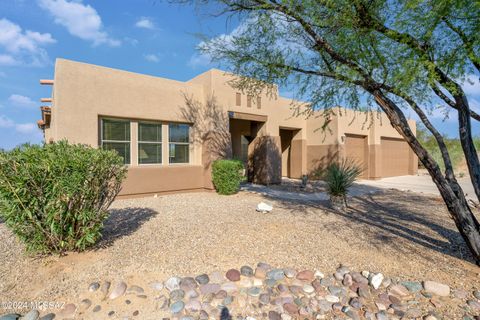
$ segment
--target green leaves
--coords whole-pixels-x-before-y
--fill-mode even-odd
[[[0,215],[8,227],[25,243],[28,250],[43,253],[62,252],[72,250],[83,250],[94,243],[101,235],[100,231],[104,220],[108,217],[107,209],[118,193],[127,171],[121,158],[115,152],[98,149],[82,145],[72,145],[64,141],[60,142],[42,146],[34,145],[24,145],[8,152],[0,152]]]
[[[327,167],[323,175],[323,178],[327,185],[327,193],[332,196],[346,196],[348,190],[362,173],[361,167],[353,161],[348,159],[346,159],[338,163],[334,162]]]
[[[244,179],[243,175],[243,171],[244,167],[242,162],[238,160],[225,160],[217,160],[213,162],[212,169],[212,180],[215,187],[218,193],[224,195],[229,195],[234,194],[238,192],[240,187],[240,182]]]

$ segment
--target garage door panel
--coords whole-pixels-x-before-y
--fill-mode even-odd
[[[354,135],[346,135],[345,146],[346,155],[347,159],[351,159],[356,163],[362,166],[363,171],[361,177],[366,179],[368,176],[368,141],[366,136]]]
[[[409,163],[410,149],[407,143],[402,139],[390,138],[382,137],[381,140],[382,164],[382,177],[388,177],[405,175],[409,175]]]

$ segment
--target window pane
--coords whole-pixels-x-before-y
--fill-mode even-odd
[[[185,124],[169,124],[169,142],[183,142],[188,143],[189,141],[189,125]]]
[[[139,141],[161,142],[162,137],[161,136],[162,128],[161,124],[143,123],[139,123]]]
[[[130,121],[113,120],[107,119],[103,119],[102,124],[103,128],[103,140],[126,141],[130,141]]]
[[[103,142],[103,148],[107,150],[115,150],[124,160],[125,165],[130,163],[130,143],[110,142]]]
[[[189,145],[179,144],[175,144],[171,143],[169,146],[170,153],[169,154],[169,162],[172,163],[189,163]]]
[[[148,143],[139,143],[138,150],[138,160],[140,164],[150,164],[161,163],[162,161],[162,147],[161,143],[156,144]]]

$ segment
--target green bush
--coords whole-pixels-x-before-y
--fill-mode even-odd
[[[0,216],[11,230],[26,244],[27,250],[43,253],[58,253],[74,250],[82,250],[94,244],[100,238],[104,220],[108,217],[108,208],[120,190],[121,183],[126,174],[126,169],[120,156],[114,151],[108,151],[81,145],[73,145],[61,140],[61,142],[41,146],[37,145],[24,145],[9,151],[0,151]]]
[[[335,162],[328,165],[325,171],[324,180],[327,185],[327,193],[331,196],[340,196],[345,197],[349,189],[361,174],[362,170],[361,166],[357,164],[353,161],[348,159],[346,159],[338,163]]]
[[[228,195],[233,194],[238,192],[240,188],[240,184],[244,179],[243,175],[243,171],[244,167],[242,162],[238,160],[225,160],[223,159],[214,161],[212,168],[212,180],[214,185],[216,189],[219,194]]]

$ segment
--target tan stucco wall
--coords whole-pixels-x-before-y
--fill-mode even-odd
[[[210,168],[211,162],[222,155],[211,153],[219,143],[210,137],[218,137],[223,143],[230,144],[231,138],[228,126],[228,119],[232,112],[245,118],[257,121],[258,129],[252,136],[256,137],[250,149],[257,149],[256,160],[266,162],[255,165],[261,172],[256,172],[256,180],[271,183],[279,182],[282,171],[280,129],[293,130],[290,149],[290,176],[297,179],[328,159],[339,159],[344,155],[343,138],[344,134],[360,134],[368,136],[370,177],[378,179],[381,156],[381,137],[400,137],[390,124],[384,114],[379,114],[370,125],[362,113],[340,110],[331,118],[326,131],[319,130],[324,122],[318,112],[306,119],[304,115],[293,116],[292,100],[280,97],[278,93],[271,96],[261,95],[261,109],[256,103],[256,98],[252,99],[251,107],[247,107],[247,95],[241,92],[241,105],[236,105],[237,90],[231,87],[228,82],[233,76],[220,70],[212,69],[186,82],[177,81],[66,60],[58,59],[55,66],[51,126],[45,130],[45,141],[65,139],[75,143],[81,143],[99,146],[99,118],[104,117],[117,117],[131,120],[132,162],[122,194],[142,194],[203,188],[211,189]],[[138,120],[191,123],[190,164],[168,166],[168,144],[163,145],[164,164],[152,166],[136,164],[137,124]],[[416,158],[412,153],[410,159],[412,174],[416,169]],[[235,138],[243,128],[232,128]],[[164,135],[168,135],[168,125],[163,125]],[[191,99],[192,105],[186,102],[185,95]],[[225,147],[224,154],[232,153]],[[411,125],[415,131],[415,124],[412,120]]]

